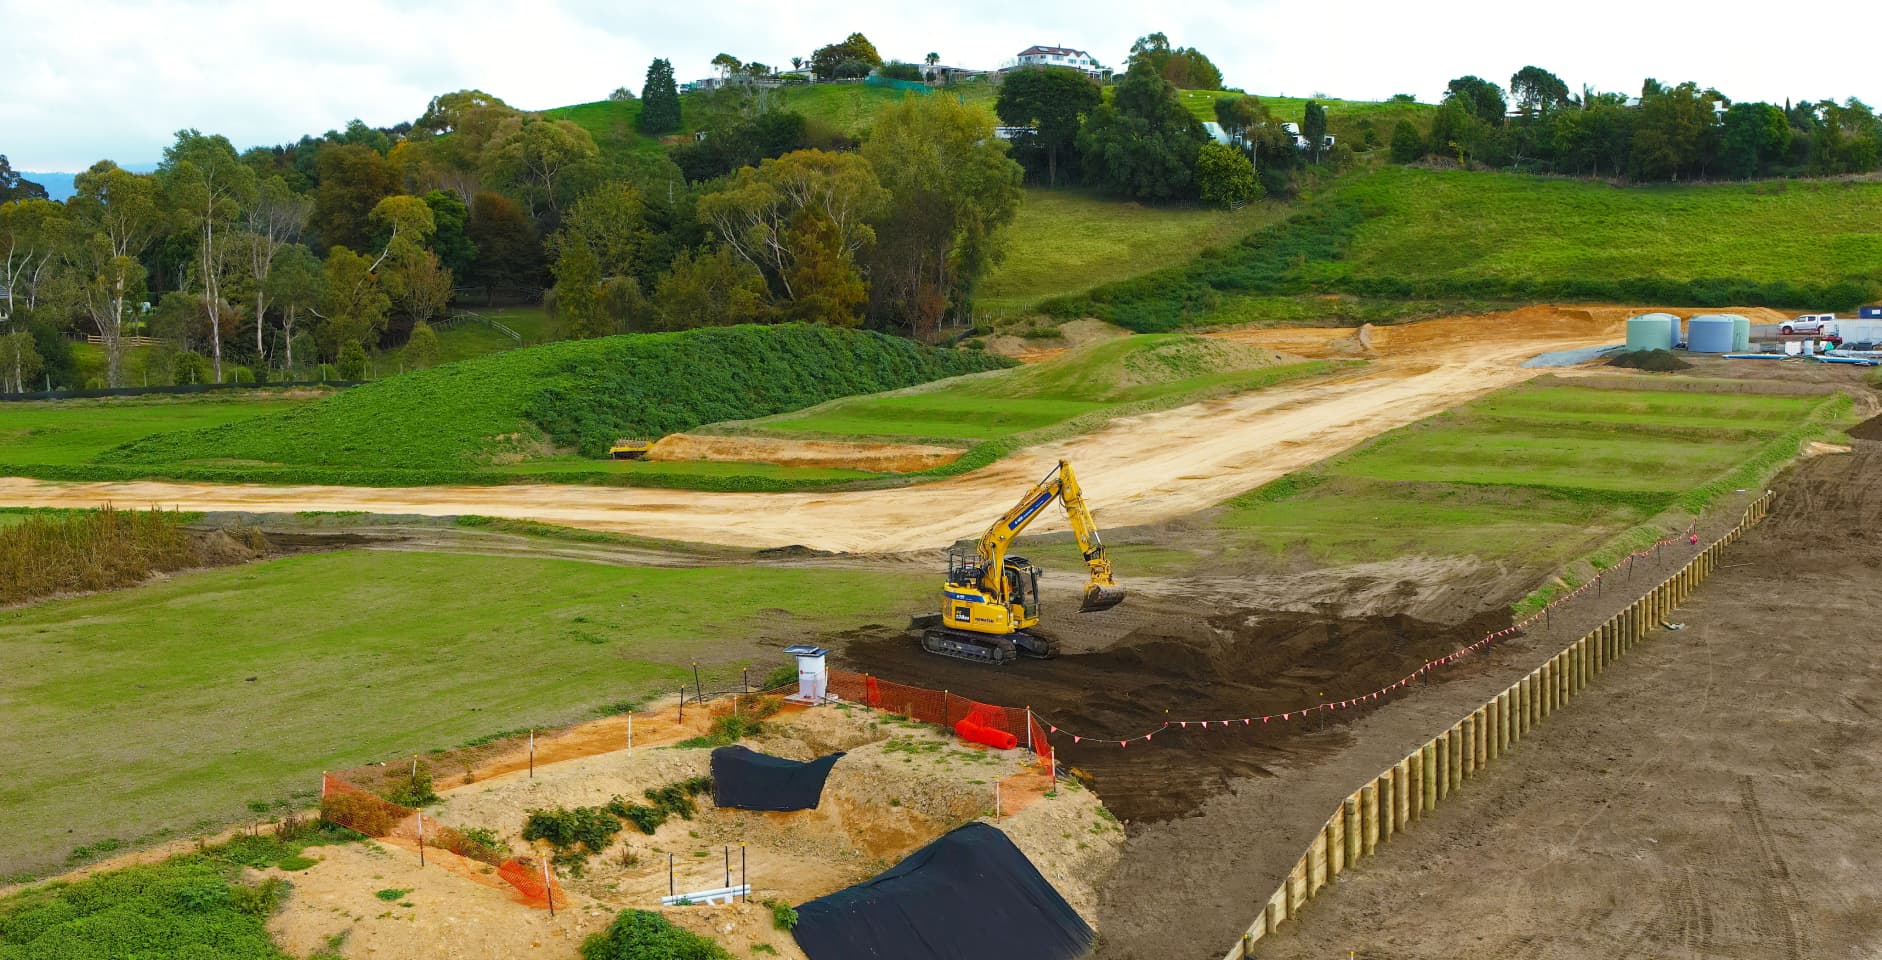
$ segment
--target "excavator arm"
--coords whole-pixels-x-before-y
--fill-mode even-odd
[[[1084,590],[1081,613],[1110,609],[1123,601],[1126,592],[1115,584],[1111,566],[1093,518],[1069,462],[1060,461],[1055,468],[987,529],[977,544],[981,588],[1004,601],[1009,598],[1004,569],[1006,555],[1011,544],[1053,500],[1061,501],[1091,575]]]

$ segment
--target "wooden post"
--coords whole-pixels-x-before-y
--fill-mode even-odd
[[[1476,758],[1481,738],[1478,726],[1478,714],[1474,712],[1461,721],[1460,726],[1462,740],[1460,753],[1459,778],[1460,783],[1474,775],[1477,765]]]
[[[1434,742],[1436,747],[1436,801],[1441,802],[1449,797],[1451,785],[1450,771],[1451,763],[1451,730],[1436,737]]]
[[[1397,781],[1394,792],[1394,816],[1396,829],[1401,831],[1408,828],[1411,820],[1412,794],[1415,789],[1412,760],[1408,757],[1400,760],[1396,766],[1397,772]]]
[[[1376,780],[1361,787],[1362,852],[1366,856],[1371,856],[1375,853],[1379,837],[1379,808],[1378,785]]]
[[[1316,895],[1329,881],[1330,872],[1328,840],[1324,829],[1310,846],[1307,853],[1309,886],[1308,893],[1309,898]]]
[[[1344,833],[1346,860],[1349,865],[1356,864],[1362,855],[1361,840],[1363,830],[1360,794],[1354,793],[1343,801]]]
[[[1504,746],[1506,694],[1499,694],[1488,703],[1489,733],[1486,756],[1487,762],[1494,762],[1499,756]]]
[[[1463,723],[1461,722],[1451,728],[1447,737],[1449,744],[1449,767],[1447,773],[1447,780],[1450,791],[1454,792],[1461,787],[1463,780],[1463,766],[1465,747]]]
[[[1377,841],[1382,842],[1389,840],[1394,831],[1393,823],[1396,787],[1395,779],[1396,773],[1395,768],[1388,768],[1375,779],[1377,804]]]
[[[1323,826],[1321,834],[1327,852],[1328,872],[1330,877],[1336,877],[1347,868],[1345,837],[1344,809],[1342,806]]]
[[[1301,908],[1309,898],[1307,873],[1308,869],[1307,859],[1303,856],[1293,867],[1287,879],[1288,895],[1288,915],[1290,919],[1297,917]]]
[[[1433,740],[1426,743],[1420,750],[1420,803],[1416,812],[1421,817],[1433,810],[1439,798],[1439,741]]]
[[[1488,703],[1474,710],[1476,725],[1475,768],[1480,771],[1485,767],[1490,756],[1489,743],[1492,736],[1492,708]]]

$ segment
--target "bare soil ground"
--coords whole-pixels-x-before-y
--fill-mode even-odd
[[[1191,513],[1396,428],[1538,374],[1519,363],[1536,353],[1615,342],[1634,307],[1538,307],[1498,314],[1451,318],[1374,330],[1370,336],[1375,363],[1349,376],[1283,386],[1152,414],[1118,419],[1097,431],[1026,450],[967,475],[931,484],[886,490],[788,494],[753,494],[532,484],[485,487],[360,488],[143,482],[63,483],[0,478],[0,503],[37,506],[155,503],[195,510],[263,511],[313,510],[510,517],[689,541],[757,547],[800,545],[818,549],[876,553],[936,547],[978,532],[983,517],[962,505],[1006,501],[1062,458],[1075,461],[1100,522],[1111,527],[1159,522]],[[1303,355],[1351,355],[1357,348],[1352,329],[1225,331],[1224,338]],[[1040,533],[1064,528],[1062,519],[1048,516],[1034,527]]]
[[[934,728],[856,707],[822,707],[780,714],[750,746],[775,755],[806,759],[840,749],[849,752],[833,769],[819,809],[790,813],[718,810],[704,797],[693,820],[674,819],[649,836],[627,825],[605,852],[590,858],[580,877],[562,874],[568,902],[555,916],[516,903],[501,886],[474,875],[481,865],[418,867],[414,852],[375,842],[317,849],[318,865],[283,877],[295,884],[288,906],[270,922],[278,943],[302,956],[341,936],[348,957],[573,957],[581,941],[626,907],[660,910],[676,923],[718,939],[739,957],[767,947],[783,958],[803,958],[791,935],[773,928],[767,898],[797,904],[868,878],[953,827],[992,814],[999,783],[1003,815],[994,820],[1088,920],[1096,916],[1097,881],[1113,868],[1124,830],[1102,812],[1095,794],[1073,786],[1043,797],[1044,777],[1023,750],[992,751],[963,744]],[[639,748],[536,766],[534,775],[498,764],[480,769],[475,782],[447,789],[435,815],[450,826],[492,828],[517,852],[531,848],[519,835],[531,809],[601,805],[617,794],[638,801],[642,791],[708,772],[710,750]],[[723,886],[727,860],[737,883],[742,846],[745,874],[754,888],[751,904],[660,909],[657,900],[668,893],[669,855],[680,892]],[[378,890],[411,891],[390,901],[374,896]]]
[[[1882,703],[1882,651],[1872,620],[1882,578],[1882,442],[1858,441],[1853,453],[1809,458],[1783,484],[1774,514],[1730,552],[1725,564],[1674,616],[1686,629],[1658,632],[1567,710],[1553,717],[1459,797],[1307,907],[1303,919],[1261,945],[1263,958],[1521,958],[1777,958],[1882,957],[1882,832],[1882,741],[1875,734]]]
[[[681,433],[661,438],[647,454],[647,459],[661,461],[715,461],[774,464],[779,466],[842,468],[884,473],[904,473],[929,469],[953,462],[965,452],[964,448],[912,443],[872,443],[743,436],[727,436]]]

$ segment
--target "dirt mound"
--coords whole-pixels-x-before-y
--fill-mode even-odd
[[[1506,611],[1483,613],[1453,625],[1438,625],[1403,616],[1348,617],[1217,606],[1214,616],[1154,616],[1104,649],[1077,652],[1048,661],[1024,660],[996,669],[925,654],[912,633],[880,626],[832,641],[844,666],[927,687],[947,689],[989,703],[1028,704],[1046,721],[1086,737],[1135,737],[1176,720],[1227,719],[1282,712],[1366,693],[1404,677],[1430,658],[1451,652],[1510,622]],[[1086,772],[1110,809],[1126,820],[1160,821],[1187,815],[1236,778],[1270,773],[1274,764],[1337,745],[1336,738],[1316,737],[1310,747],[1302,735],[1324,729],[1318,714],[1311,728],[1299,722],[1212,729],[1165,729],[1147,749],[1156,751],[1153,763],[1136,754],[1140,748],[1058,742],[1061,762]],[[1326,715],[1325,726],[1336,726],[1365,713],[1357,709]]]
[[[1044,362],[1069,350],[1089,344],[1131,335],[1129,330],[1098,320],[1092,319],[1081,319],[1059,324],[1055,336],[1037,337],[1024,337],[1011,334],[999,334],[984,339],[986,352],[1012,357],[1028,363]]]
[[[1671,351],[1663,349],[1625,351],[1607,361],[1609,366],[1653,372],[1673,372],[1691,369],[1693,365],[1674,355]]]
[[[916,472],[948,464],[963,455],[962,449],[924,444],[866,443],[767,437],[721,436],[680,433],[664,437],[651,448],[645,459],[660,461],[710,461],[760,463],[798,467],[839,468],[884,473]]]
[[[1882,441],[1882,415],[1865,421],[1851,428],[1847,432],[1852,439],[1874,441]]]

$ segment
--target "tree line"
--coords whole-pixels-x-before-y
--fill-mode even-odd
[[[1547,173],[1620,178],[1646,182],[1858,174],[1874,171],[1882,160],[1882,120],[1862,101],[1735,102],[1720,91],[1691,82],[1668,84],[1647,78],[1638,97],[1584,87],[1578,96],[1556,74],[1532,65],[1514,73],[1507,88],[1473,75],[1451,80],[1428,134],[1401,120],[1391,138],[1392,158],[1404,164],[1435,156],[1469,165]]]
[[[1310,101],[1302,131],[1311,148],[1303,152],[1294,137],[1259,98],[1241,94],[1214,100],[1214,115],[1231,142],[1218,144],[1182,102],[1181,89],[1220,89],[1221,75],[1200,51],[1172,47],[1160,32],[1138,39],[1107,103],[1104,87],[1081,71],[1056,67],[1032,67],[1013,71],[1003,79],[995,110],[1012,135],[1014,156],[1035,180],[1054,187],[1062,181],[1093,184],[1119,195],[1147,201],[1193,201],[1231,206],[1291,190],[1294,177],[1304,164],[1318,162],[1325,129],[1325,108]]]
[[[64,332],[93,333],[105,343],[105,386],[126,386],[125,346],[136,333],[161,338],[154,382],[222,382],[290,376],[313,362],[332,364],[342,379],[362,374],[370,351],[398,348],[406,366],[428,366],[440,349],[432,326],[460,290],[542,292],[572,337],[748,322],[808,321],[930,336],[951,316],[964,316],[974,284],[999,253],[998,234],[1018,208],[1021,173],[985,115],[947,97],[911,97],[882,110],[865,145],[775,106],[760,89],[731,89],[701,100],[700,139],[663,136],[684,126],[670,62],[657,59],[648,69],[635,123],[660,144],[603,152],[589,132],[571,121],[523,111],[477,89],[441,95],[412,123],[375,129],[357,121],[319,138],[238,152],[224,136],[181,130],[154,174],[136,174],[103,160],[76,178],[76,195],[59,204],[6,170],[0,212],[0,390],[20,390],[49,378],[77,387]]]

